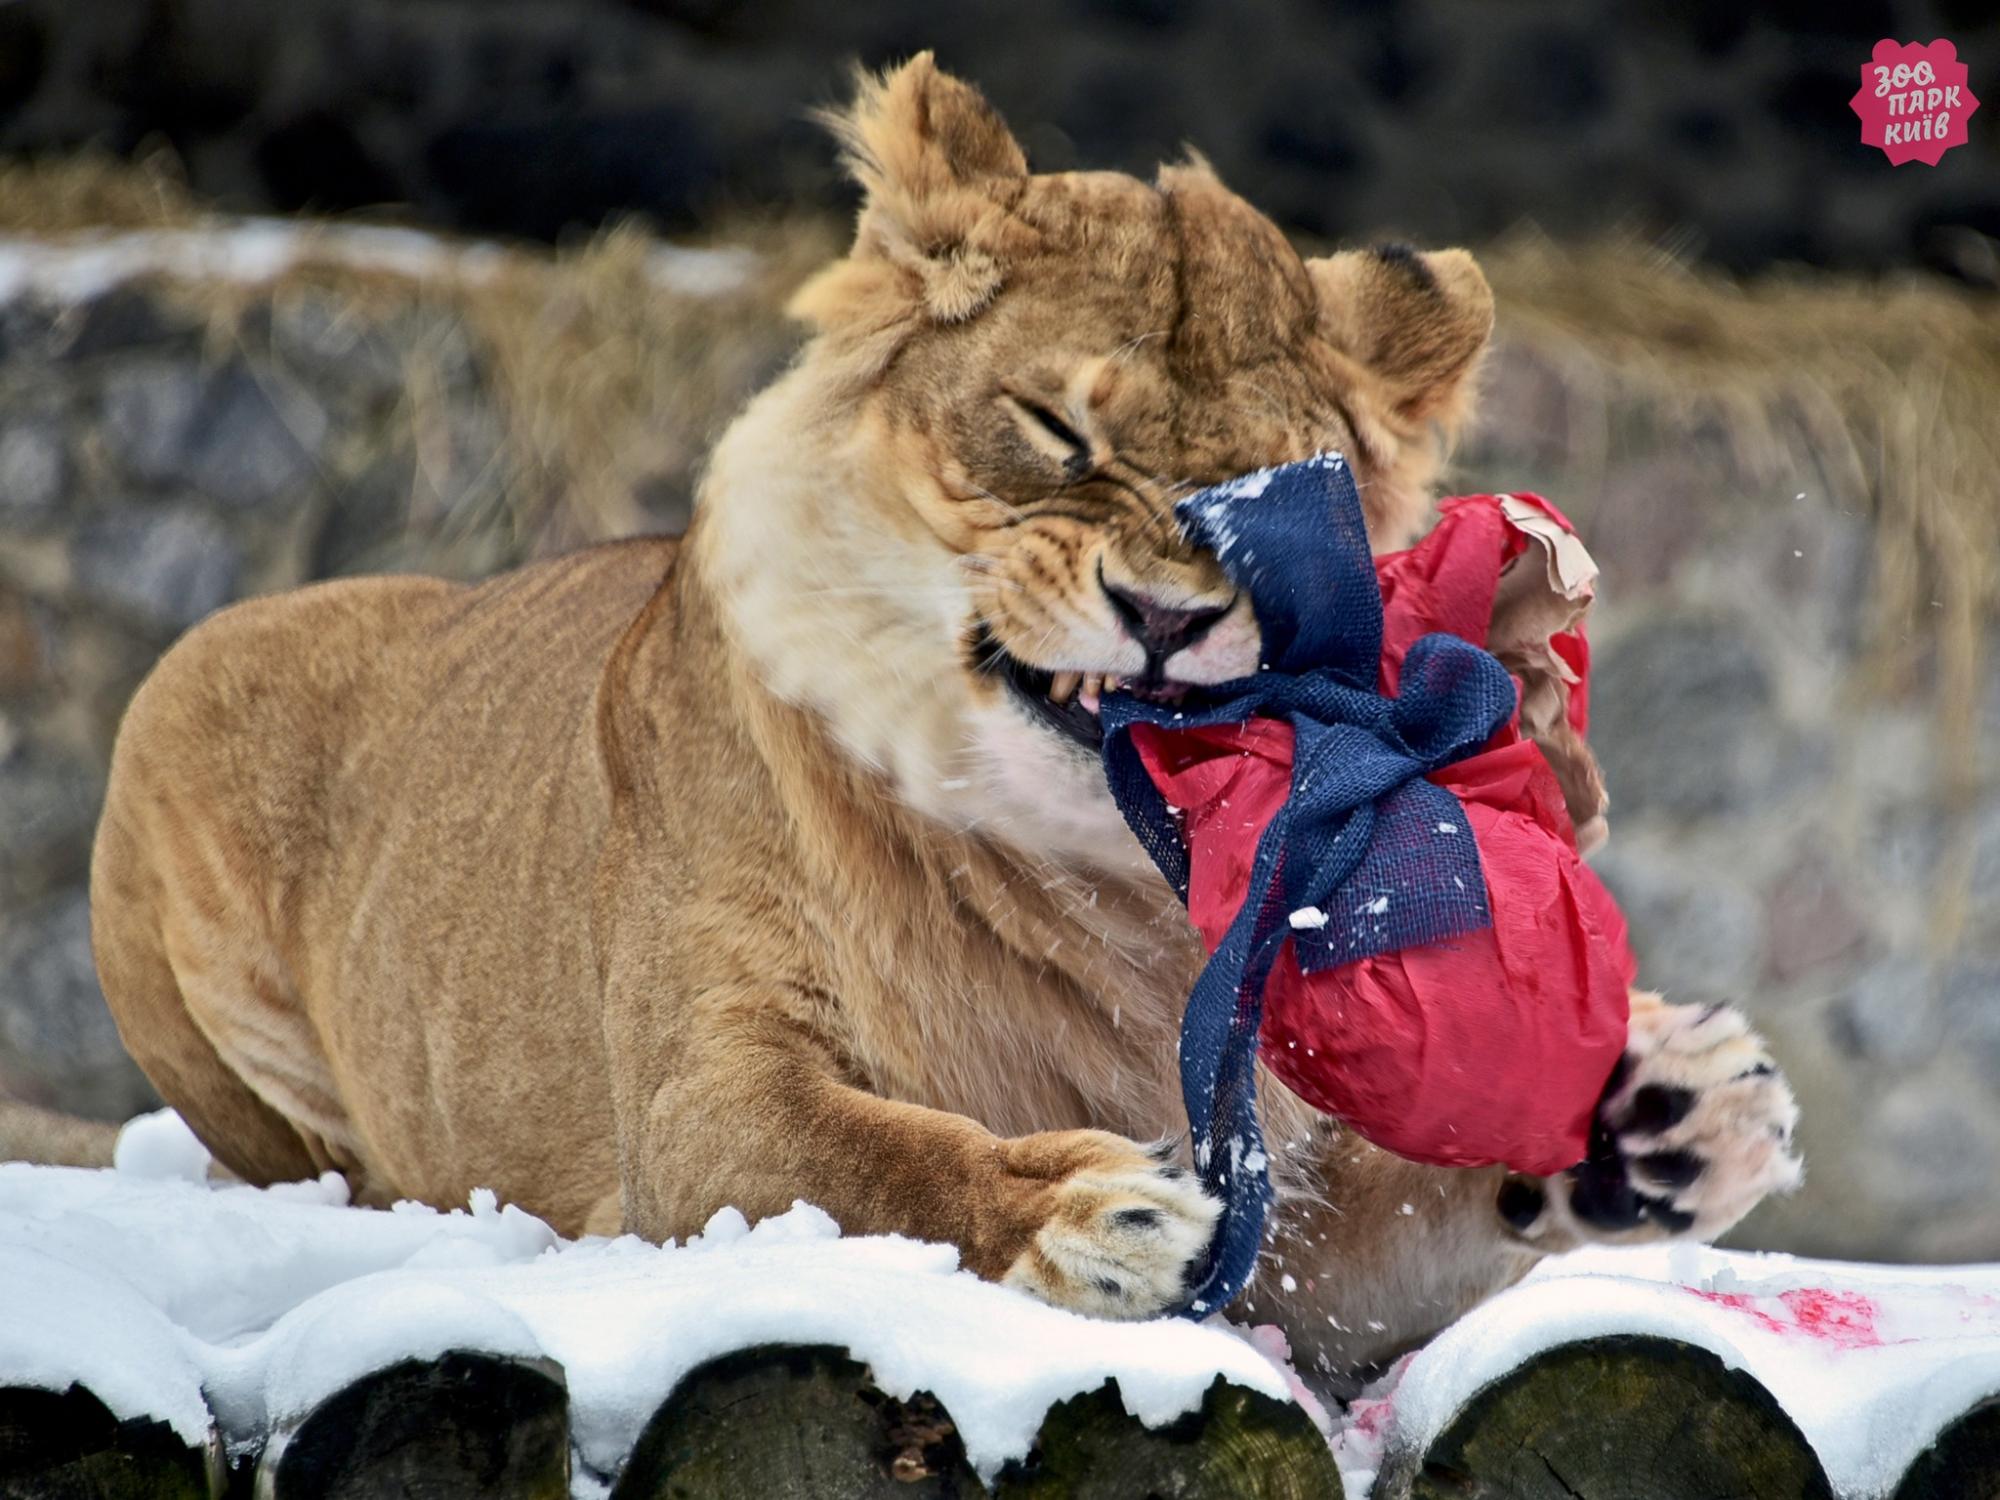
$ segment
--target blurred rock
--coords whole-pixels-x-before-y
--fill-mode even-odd
[[[0,119],[4,117],[33,97],[42,80],[48,46],[47,35],[41,20],[22,6],[0,7]]]
[[[399,399],[405,390],[407,349],[374,320],[329,292],[309,288],[275,301],[269,321],[274,350],[286,368],[325,400],[357,412],[371,410]]]
[[[78,758],[53,749],[29,748],[17,751],[0,763],[0,895],[32,897],[61,881],[77,877],[87,868],[89,844],[96,824],[101,781],[96,772]],[[8,971],[0,966],[0,984],[6,984]]]
[[[143,484],[169,484],[181,475],[185,454],[202,397],[203,373],[192,361],[170,362],[150,360],[130,362],[111,372],[104,381],[102,439],[109,457],[131,478]]]
[[[1734,619],[1670,615],[1626,631],[1599,655],[1593,671],[1591,738],[1607,776],[1616,817],[1659,813],[1683,818],[1748,813],[1774,779],[1771,672],[1752,626]]]
[[[2000,1080],[2000,963],[1988,960],[1956,963],[1946,974],[1941,985],[1940,1008],[1943,1020],[1952,1037],[1970,1048],[1976,1068],[1989,1080]]]
[[[105,355],[124,355],[143,348],[161,354],[196,352],[200,329],[190,316],[167,313],[160,299],[142,287],[122,283],[101,291],[65,311],[52,327],[52,353],[67,361],[82,361]]]
[[[0,920],[0,1090],[28,1102],[103,1119],[119,1121],[158,1105],[157,1096],[126,1053],[98,986],[91,955],[87,891],[78,885]]]
[[[1834,1038],[1850,1055],[1900,1068],[1921,1063],[1936,1055],[1944,1030],[1930,972],[1906,957],[1873,963],[1854,980],[1833,1008]]]
[[[241,550],[225,527],[199,510],[178,508],[102,515],[89,520],[76,532],[71,551],[79,588],[98,605],[135,617],[146,625],[168,631],[183,630],[234,597],[241,573]]]
[[[0,699],[24,693],[39,683],[45,669],[46,649],[37,621],[25,595],[0,583]],[[0,742],[0,767],[4,767],[9,747]]]
[[[229,506],[248,509],[302,497],[328,426],[325,411],[301,390],[279,388],[239,360],[209,372],[191,361],[149,362],[115,372],[105,383],[105,442],[110,455],[134,481],[157,487],[184,487]]]
[[[1482,369],[1480,399],[1469,431],[1455,456],[1458,469],[1499,475],[1520,474],[1509,483],[1526,486],[1547,482],[1540,477],[1560,467],[1573,446],[1574,373],[1563,370],[1549,353],[1500,334]],[[1560,502],[1567,510],[1577,497],[1560,496]],[[1593,527],[1593,550],[1602,548]]]
[[[1607,581],[1605,587],[1629,594],[1668,582],[1686,557],[1701,554],[1709,537],[1708,501],[1716,482],[1712,473],[1693,463],[1678,445],[1670,452],[1653,452],[1635,443],[1636,453],[1613,466],[1588,513],[1588,541]]]
[[[68,481],[69,467],[62,431],[57,419],[29,417],[0,421],[0,511],[24,518],[47,514],[63,496]]]
[[[1624,910],[1640,962],[1640,983],[1678,1002],[1744,999],[1751,995],[1761,963],[1763,932],[1754,894],[1723,872],[1689,870],[1654,849],[1633,849],[1614,832],[1612,839],[1593,864]]]
[[[1970,894],[1975,910],[1988,915],[2000,913],[2000,799],[1990,799],[1961,816],[1970,820],[1970,840],[1972,855]],[[2000,938],[2000,924],[1996,924],[1996,929],[1984,935]]]
[[[1824,850],[1807,850],[1776,877],[1766,894],[1766,962],[1769,975],[1783,984],[1856,958],[1867,946],[1867,935],[1840,862]]]
[[[323,411],[303,392],[278,388],[243,363],[234,362],[219,372],[210,386],[190,435],[182,470],[186,482],[197,491],[232,506],[246,509],[301,497],[301,487],[314,471],[314,460],[326,436],[327,420]]]
[[[411,496],[416,482],[414,461],[409,453],[399,450],[383,453],[358,474],[334,490],[312,553],[314,575],[326,577],[386,569],[396,564],[396,544],[407,536]]]
[[[1946,1094],[1914,1081],[1895,1088],[1873,1108],[1863,1163],[1873,1176],[1866,1191],[1903,1212],[1947,1219],[1962,1211],[1967,1203],[1986,1200],[1995,1185],[1996,1163],[1985,1142],[1978,1110],[1982,1102]]]

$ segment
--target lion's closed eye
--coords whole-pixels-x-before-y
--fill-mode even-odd
[[[1081,479],[1095,467],[1094,447],[1088,438],[1047,404],[1032,397],[1009,391],[1003,397],[1004,404],[1032,448],[1055,464],[1071,480]]]

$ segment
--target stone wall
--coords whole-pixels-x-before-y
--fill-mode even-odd
[[[841,96],[850,59],[879,65],[928,46],[991,92],[1043,169],[1107,165],[1145,171],[1193,141],[1237,187],[1293,229],[1340,238],[1394,232],[1429,243],[1482,241],[1529,217],[1565,237],[1631,226],[1699,245],[1716,262],[1741,269],[1789,259],[1859,268],[1923,261],[1991,284],[2000,267],[1978,232],[2000,236],[2000,132],[1993,103],[1971,122],[1972,142],[1935,168],[1893,168],[1861,139],[1848,102],[1876,40],[1953,38],[1979,92],[1993,93],[2000,21],[1986,0],[1789,0],[1758,6],[1716,0],[1649,6],[1603,0],[1013,0],[945,5],[914,0],[285,0],[17,0],[0,8],[0,152],[63,151],[94,141],[122,154],[164,141],[182,158],[199,193],[241,210],[336,211],[395,202],[429,225],[550,239],[634,209],[673,229],[710,223],[718,207],[832,200],[831,146],[806,113]]]
[[[1914,472],[1876,433],[1806,421],[1786,444],[1745,444],[1723,399],[1731,386],[1781,414],[1812,413],[1811,395],[1724,351],[1713,385],[1649,386],[1641,367],[1703,308],[1722,324],[1753,316],[1749,302],[1635,258],[1621,284],[1565,327],[1551,315],[1603,276],[1556,263],[1527,275],[1506,251],[1492,261],[1503,321],[1481,421],[1459,454],[1455,489],[1540,489],[1572,511],[1604,566],[1594,734],[1614,795],[1613,834],[1600,865],[1626,904],[1650,979],[1679,999],[1740,998],[1770,1032],[1804,1099],[1808,1187],[1751,1220],[1749,1239],[1826,1255],[2000,1258],[2000,798],[1978,742],[2000,727],[2000,675],[1988,655],[1969,718],[1943,689],[1968,670],[1946,622],[1990,617],[1945,586],[1902,624],[1883,602],[1951,559],[1910,557],[1882,493],[1884,472]],[[706,435],[790,347],[775,306],[795,270],[636,301],[622,282],[607,317],[564,339],[604,267],[519,256],[525,291],[358,274],[289,275],[270,288],[128,283],[79,295],[24,292],[0,309],[0,1090],[113,1118],[149,1098],[119,1049],[90,975],[84,883],[91,829],[117,714],[140,674],[175,633],[224,600],[321,576],[378,567],[428,567],[466,576],[607,531],[678,523]],[[1881,407],[1911,381],[1882,327],[1889,292],[1756,312],[1791,327],[1825,323],[1882,369]],[[592,406],[619,331],[637,346],[685,349],[610,432],[555,420],[564,402]],[[648,457],[610,485],[630,503],[575,515],[563,502],[589,455],[549,451],[548,432]],[[2000,516],[1987,465],[1962,493],[1926,489],[1926,527]],[[1992,307],[1927,291],[1929,317],[1958,318],[1995,348]],[[1953,400],[1992,401],[1991,371],[1947,350]],[[1624,348],[1611,325],[1649,295],[1666,310]],[[1953,406],[1929,419],[1967,433],[1977,426]]]

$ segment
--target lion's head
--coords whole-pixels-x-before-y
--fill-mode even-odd
[[[1033,854],[1127,867],[1139,858],[1103,788],[1092,702],[1109,678],[1154,696],[1242,675],[1257,665],[1258,631],[1248,601],[1179,534],[1172,504],[1198,485],[1333,448],[1350,457],[1377,548],[1405,543],[1423,517],[1443,435],[1457,422],[1492,321],[1491,293],[1469,254],[1390,245],[1308,260],[1198,159],[1162,169],[1152,183],[1119,173],[1032,174],[1005,123],[972,87],[937,70],[928,54],[861,86],[855,105],[832,121],[865,197],[852,250],[801,289],[793,308],[815,332],[794,370],[748,409],[719,447],[697,523],[699,552],[768,685],[825,713],[848,748],[892,776],[904,801],[951,824],[989,828]]]

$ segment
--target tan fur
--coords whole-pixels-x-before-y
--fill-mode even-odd
[[[84,1119],[11,1099],[0,1098],[0,1161],[27,1160],[50,1166],[103,1167],[111,1165],[117,1136],[117,1126]]]
[[[1251,610],[1171,525],[1171,502],[1191,486],[1331,447],[1351,454],[1377,543],[1402,543],[1422,522],[1439,425],[1456,417],[1492,313],[1469,256],[1359,252],[1310,263],[1197,161],[1146,183],[1114,173],[1030,177],[1011,135],[975,92],[920,59],[864,87],[840,134],[867,195],[853,250],[797,298],[818,336],[722,439],[688,539],[616,544],[468,587],[404,578],[335,583],[231,609],[188,635],[139,691],[120,737],[93,875],[94,939],[105,988],[133,1054],[224,1163],[253,1181],[341,1169],[365,1203],[410,1196],[450,1205],[484,1184],[564,1229],[685,1236],[726,1203],[758,1217],[808,1198],[855,1232],[894,1231],[957,1243],[971,1269],[1075,1308],[1135,1317],[1174,1303],[1216,1210],[1158,1142],[1181,1127],[1174,1037],[1200,948],[1115,812],[1092,757],[1035,722],[975,657],[983,639],[1042,669],[1136,673],[1145,661],[1099,584],[1229,614],[1166,666],[1185,681],[1225,680],[1257,662]],[[1346,1364],[1402,1347],[1583,1231],[1549,1216],[1512,1231],[1494,1208],[1502,1174],[1418,1168],[1346,1137],[1267,1082],[1266,1118],[1289,1203],[1280,1255],[1301,1288],[1274,1298],[1303,1353]],[[1732,1207],[1771,1182],[1732,1179]]]

